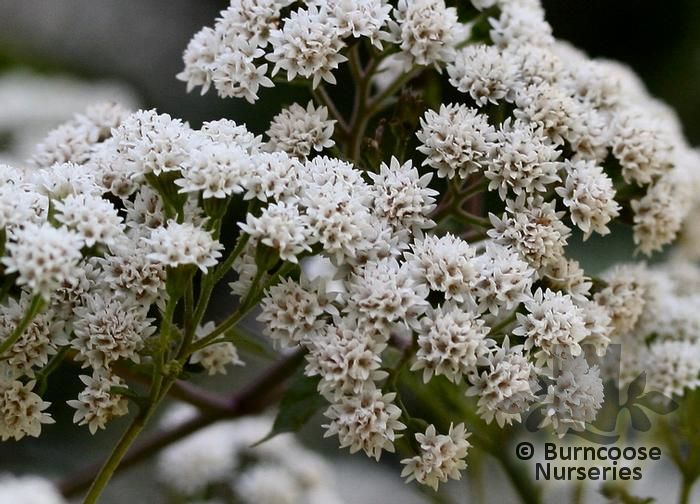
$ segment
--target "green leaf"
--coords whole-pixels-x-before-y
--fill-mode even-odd
[[[261,357],[267,359],[272,359],[276,356],[274,352],[253,336],[236,328],[237,329],[227,332],[227,339],[235,345],[237,349],[245,353]]]
[[[292,377],[288,388],[279,405],[279,409],[271,431],[262,439],[252,446],[257,446],[281,433],[296,432],[302,428],[306,423],[326,402],[317,390],[320,377],[306,377],[301,369]]]

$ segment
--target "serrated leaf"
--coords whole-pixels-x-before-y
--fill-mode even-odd
[[[657,391],[650,391],[637,399],[636,403],[652,411],[657,414],[662,415],[669,414],[678,408],[679,404],[672,399]]]
[[[304,376],[303,370],[299,370],[291,379],[287,390],[280,402],[278,411],[271,431],[262,439],[252,446],[256,446],[274,437],[279,434],[299,431],[306,423],[326,402],[316,389],[321,378]]]

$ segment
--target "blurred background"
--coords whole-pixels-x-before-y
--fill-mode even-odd
[[[255,108],[241,100],[219,100],[212,92],[202,97],[197,91],[187,95],[184,84],[174,78],[181,69],[181,54],[193,34],[205,25],[211,25],[218,12],[228,5],[224,0],[131,0],[109,1],[79,0],[0,0],[0,162],[18,162],[27,157],[29,147],[48,131],[92,103],[112,99],[133,107],[154,108],[184,119],[196,127],[203,121],[225,117],[247,123],[251,129],[261,134],[281,104],[305,98],[297,89],[280,87],[263,91]],[[595,56],[621,60],[636,69],[652,93],[677,109],[691,144],[700,144],[700,15],[700,2],[689,0],[662,2],[655,0],[543,0],[554,34]],[[101,455],[117,436],[125,420],[118,421],[107,431],[91,437],[84,428],[74,428],[65,400],[77,394],[79,383],[70,373],[62,381],[57,375],[49,392],[57,425],[45,429],[42,439],[0,444],[0,471],[41,471],[56,476],[64,475]],[[347,502],[388,503],[430,502],[404,485],[392,468],[385,475],[361,456],[350,458],[343,454],[336,472],[339,488]],[[151,483],[148,468],[139,467],[117,481],[103,502],[159,502],[157,485]],[[642,481],[654,495],[675,493],[675,475],[661,472]],[[303,438],[334,456],[337,452],[336,440],[321,443],[318,421]],[[597,265],[605,245],[594,240],[590,248],[579,256],[586,268]],[[608,241],[606,254],[628,256],[633,247],[627,242],[611,248]],[[216,385],[227,389],[247,377],[235,374]],[[496,493],[493,502],[510,502],[507,488]],[[454,484],[452,494],[465,496],[458,485]],[[359,477],[372,484],[358,488]]]

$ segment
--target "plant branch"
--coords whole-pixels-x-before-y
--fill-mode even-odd
[[[342,134],[346,137],[350,132],[350,128],[347,122],[328,93],[324,85],[322,83],[315,89],[311,88],[311,94],[318,103],[325,106],[328,110],[332,118],[336,120]]]
[[[304,355],[301,350],[279,361],[271,367],[255,381],[239,393],[228,398],[228,408],[215,411],[204,411],[194,418],[173,428],[157,433],[152,437],[134,445],[132,449],[127,451],[113,471],[116,473],[133,466],[155,454],[167,446],[199,430],[220,420],[229,419],[260,413],[279,399],[282,389],[283,382],[294,372],[303,361]],[[80,471],[62,482],[59,487],[63,495],[68,498],[75,496],[87,488],[100,470],[100,465],[92,465]]]

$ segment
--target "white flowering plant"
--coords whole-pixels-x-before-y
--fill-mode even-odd
[[[0,437],[4,440],[35,436],[53,419],[42,395],[52,372],[61,364],[79,366],[84,390],[68,404],[75,409],[74,421],[94,432],[133,410],[132,421],[101,469],[62,486],[68,496],[90,486],[84,502],[95,503],[118,467],[219,420],[253,414],[280,403],[271,434],[300,427],[323,403],[326,437],[337,437],[340,446],[378,460],[384,452],[400,451],[403,477],[434,489],[465,471],[472,443],[498,458],[525,500],[535,502],[539,490],[516,473],[500,445],[529,411],[543,411],[542,425],[559,435],[585,430],[603,404],[603,370],[586,357],[605,355],[609,342],[631,342],[629,373],[646,368],[665,394],[680,396],[698,386],[697,327],[663,336],[669,299],[691,298],[671,305],[697,313],[694,296],[668,272],[630,263],[594,279],[566,251],[573,233],[585,239],[628,225],[639,253],[649,255],[673,241],[694,206],[699,156],[685,141],[675,113],[649,95],[633,72],[619,63],[591,58],[553,36],[538,0],[473,0],[472,5],[449,6],[442,0],[309,0],[234,0],[213,24],[196,33],[184,52],[184,69],[177,77],[192,88],[254,103],[270,88],[291,83],[308,89],[308,102],[290,104],[273,117],[264,137],[227,118],[203,123],[200,128],[154,110],[130,111],[116,104],[95,105],[49,134],[25,166],[0,168],[2,271],[0,329]],[[225,374],[229,366],[244,365],[237,346],[248,340],[253,318],[281,355],[280,362],[232,397],[220,397],[186,382],[197,374]],[[128,450],[169,394],[192,403],[202,412],[128,455]],[[214,315],[213,305],[228,307],[225,316]]]

